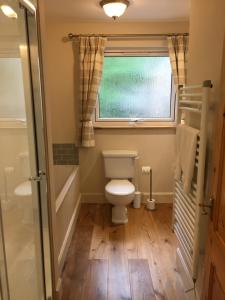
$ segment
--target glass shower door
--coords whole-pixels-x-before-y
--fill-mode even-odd
[[[8,2],[15,13],[13,17],[4,14],[0,10],[0,146],[0,270],[0,300],[38,300],[51,299],[51,281],[47,198],[47,188],[45,174],[45,155],[41,87],[38,48],[36,16],[35,7],[32,2],[20,0]]]

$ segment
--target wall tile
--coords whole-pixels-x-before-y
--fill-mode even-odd
[[[62,144],[53,144],[53,155],[54,165],[78,165],[79,163],[79,149],[75,144],[69,143],[64,143]]]

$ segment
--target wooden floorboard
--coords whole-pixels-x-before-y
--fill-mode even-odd
[[[108,261],[106,260],[94,259],[89,262],[89,267],[87,273],[86,281],[84,285],[84,291],[82,299],[85,300],[89,299],[96,300],[103,300],[107,299],[108,281]]]
[[[126,254],[128,259],[136,259],[140,257],[139,250],[139,228],[138,223],[139,225],[139,219],[142,212],[141,210],[133,209],[129,209],[129,225],[128,223],[125,227],[125,246]]]
[[[177,246],[175,235],[171,232],[171,206],[161,206],[155,213],[150,215],[152,218],[154,223],[156,227],[156,231],[158,238],[157,245],[160,250],[161,254],[161,258],[159,264],[158,264],[161,271],[161,275],[163,276],[164,280],[162,281],[165,293],[168,299],[174,299],[181,300],[177,298],[176,283],[176,254],[175,250]]]
[[[92,236],[93,236],[94,224],[94,218],[96,211],[97,205],[82,205],[79,215],[76,229],[73,236],[72,240],[65,263],[62,279],[63,297],[62,295],[63,300],[83,299],[84,288],[86,281],[87,277],[87,273],[89,269],[89,254]]]
[[[153,212],[149,212],[143,208],[141,217],[139,220],[140,235],[139,233],[140,248],[139,252],[140,254],[140,258],[144,258],[148,260],[150,269],[152,276],[152,278],[156,299],[159,300],[167,299],[166,291],[164,289],[163,280],[164,282],[164,277],[162,273],[162,269],[160,268],[161,264],[161,258],[163,254],[161,247],[159,243],[159,238],[157,231],[157,227],[152,217]]]
[[[154,300],[156,299],[151,276],[149,268],[148,260],[142,259],[129,259],[128,264],[129,262],[129,269],[130,277],[131,289],[132,299],[135,300]]]
[[[84,227],[79,227],[75,235],[75,242],[71,244],[68,256],[66,260],[65,267],[63,274],[63,282],[62,280],[63,288],[63,299],[66,300],[82,299],[83,292],[89,266],[89,252],[90,242],[93,231],[93,226],[86,226]]]
[[[95,215],[94,223],[95,223],[90,252],[90,259],[108,259],[109,255],[109,234],[111,226],[111,208],[109,205],[101,204],[103,205],[98,205],[98,207],[97,211]]]
[[[172,208],[171,204],[159,204],[154,212],[147,211],[143,205],[140,209],[128,208],[128,214],[129,222],[125,225],[113,225],[111,222],[111,206],[107,204],[82,204],[78,219],[76,229],[69,250],[64,269],[62,279],[63,295],[62,300],[135,300],[186,300],[180,281],[177,280],[176,261],[176,253],[177,241],[171,229],[171,222]]]
[[[125,252],[124,244],[125,240],[125,229],[124,225],[116,226],[109,234],[110,249],[109,256],[109,261],[108,284],[108,300],[117,300],[121,299],[127,300],[131,299],[130,281],[129,276],[128,263]]]

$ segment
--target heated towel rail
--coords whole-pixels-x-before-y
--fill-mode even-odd
[[[188,115],[197,114],[199,122],[198,126],[199,132],[197,141],[194,176],[193,176],[190,193],[186,194],[184,191],[183,186],[182,179],[175,181],[173,228],[179,242],[179,248],[187,267],[194,281],[197,277],[197,272],[200,248],[200,222],[202,207],[204,204],[204,187],[206,151],[207,133],[207,116],[210,90],[212,86],[211,81],[207,80],[202,85],[184,86],[179,87],[178,96],[178,124],[182,122],[182,118],[183,112],[188,112]],[[187,125],[192,126],[189,123],[187,119]]]

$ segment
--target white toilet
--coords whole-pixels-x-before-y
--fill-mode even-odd
[[[126,206],[132,202],[134,198],[135,192],[135,186],[130,180],[135,177],[135,160],[138,155],[136,151],[122,150],[106,150],[102,152],[104,160],[105,174],[106,178],[110,179],[110,180],[105,187],[105,194],[106,198],[110,203],[114,205],[112,209],[112,222],[116,224],[124,224],[128,222],[127,211]]]

